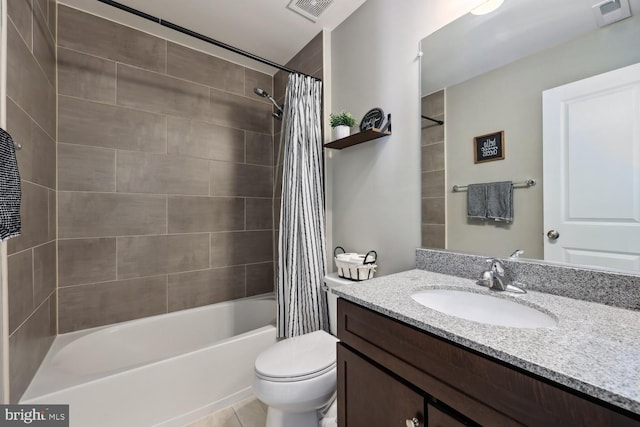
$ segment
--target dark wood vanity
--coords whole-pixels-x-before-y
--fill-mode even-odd
[[[338,427],[354,427],[435,426],[439,427],[476,426],[516,426],[609,427],[640,426],[640,415],[621,409],[478,353],[348,301],[340,297],[338,304],[338,336],[341,341],[338,345]]]

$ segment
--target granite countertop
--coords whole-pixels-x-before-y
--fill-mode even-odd
[[[441,337],[619,407],[640,415],[640,312],[543,293],[530,291],[526,294],[495,292],[479,286],[472,280],[420,270],[411,270],[404,272],[333,288],[333,293],[348,300]],[[433,288],[463,289],[518,301],[541,309],[557,319],[557,326],[551,328],[527,329],[491,325],[460,319],[425,307],[411,299],[412,293]]]

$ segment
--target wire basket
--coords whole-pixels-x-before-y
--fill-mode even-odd
[[[354,281],[362,281],[370,279],[374,277],[376,267],[377,253],[373,249],[364,255],[353,253],[348,253],[341,247],[339,246],[334,249],[334,258],[338,272],[339,277]]]

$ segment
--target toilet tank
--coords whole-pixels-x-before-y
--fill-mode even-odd
[[[332,335],[337,336],[337,301],[338,297],[331,292],[331,288],[345,284],[354,283],[353,281],[339,277],[337,273],[332,273],[324,276],[325,290],[327,293],[327,297],[329,313],[329,317],[330,331]]]

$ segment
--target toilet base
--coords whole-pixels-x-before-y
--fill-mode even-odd
[[[267,419],[265,427],[319,427],[318,412],[316,411],[302,412],[285,412],[276,408],[268,407]]]

